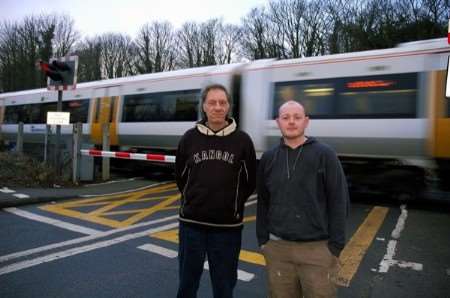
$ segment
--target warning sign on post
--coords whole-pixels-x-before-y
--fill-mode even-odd
[[[70,123],[70,112],[47,112],[47,124],[50,125],[69,125]]]

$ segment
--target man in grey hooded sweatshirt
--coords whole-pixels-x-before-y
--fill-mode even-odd
[[[269,290],[271,298],[286,297],[336,297],[336,287],[334,281],[338,270],[339,262],[338,257],[345,244],[345,226],[349,203],[348,188],[343,170],[334,150],[313,138],[305,136],[304,132],[308,125],[309,120],[302,105],[295,101],[288,101],[279,108],[277,123],[283,136],[279,145],[264,153],[259,166],[257,188],[258,198],[256,228],[258,241],[267,264]]]

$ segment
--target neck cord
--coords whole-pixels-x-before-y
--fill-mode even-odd
[[[295,171],[296,165],[300,155],[303,149],[303,144],[298,151],[294,163],[293,168],[293,172]],[[289,156],[288,158],[289,152],[287,148],[286,157],[286,161],[287,169],[288,179],[290,179],[290,175],[289,160]]]

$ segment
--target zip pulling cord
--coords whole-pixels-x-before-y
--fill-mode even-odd
[[[304,145],[301,145],[300,149],[299,149],[296,157],[294,163],[293,168],[293,172],[295,172],[296,165],[300,155],[301,155],[303,148]],[[286,149],[286,159],[287,171],[288,181],[290,178],[290,172],[289,163],[289,159],[288,154],[289,156],[288,149]]]

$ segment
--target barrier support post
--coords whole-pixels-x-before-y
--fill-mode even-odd
[[[44,163],[47,164],[49,152],[49,144],[51,132],[51,126],[47,124],[46,127],[44,138]]]
[[[16,143],[16,152],[21,155],[22,153],[23,155],[23,134],[24,124],[23,122],[19,122],[18,125],[18,131]]]
[[[79,122],[73,125],[73,155],[72,162],[73,160],[72,173],[72,180],[75,185],[78,185],[80,174],[79,175],[80,169],[80,160],[81,156],[80,152],[81,148],[82,128],[82,123]]]
[[[102,150],[105,151],[109,151],[110,149],[109,134],[109,123],[104,123],[102,126],[102,134],[103,138],[102,143]],[[105,181],[110,179],[110,159],[107,157],[103,157],[102,160],[102,180]]]

